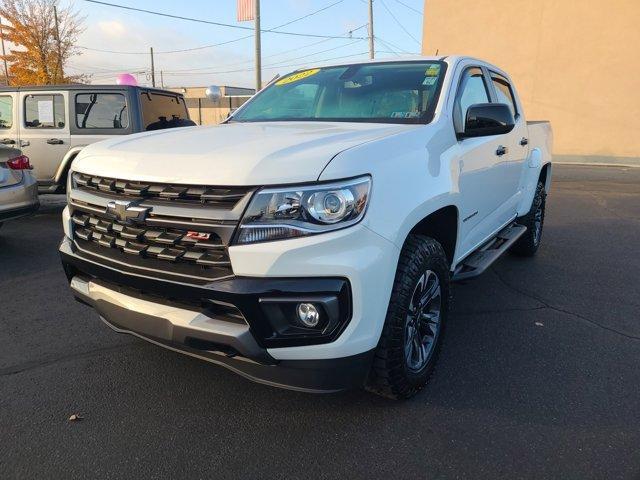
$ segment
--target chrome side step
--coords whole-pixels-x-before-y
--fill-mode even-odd
[[[526,232],[527,227],[520,225],[516,223],[512,223],[499,232],[495,237],[464,259],[456,268],[453,275],[452,280],[455,281],[465,280],[480,275],[494,262],[514,243]]]

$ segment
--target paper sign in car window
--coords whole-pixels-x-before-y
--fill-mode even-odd
[[[314,75],[320,71],[320,69],[311,69],[300,72],[295,73],[277,81],[275,84],[279,86],[295,82]]]
[[[53,105],[53,101],[49,100],[44,101],[37,101],[38,113],[38,119],[40,123],[54,123]]]
[[[438,77],[440,72],[440,66],[438,65],[430,65],[425,72],[425,76],[428,77]]]

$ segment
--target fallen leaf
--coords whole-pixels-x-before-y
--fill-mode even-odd
[[[78,421],[83,420],[83,417],[79,414],[72,414],[69,418],[68,420],[73,422],[74,421]]]

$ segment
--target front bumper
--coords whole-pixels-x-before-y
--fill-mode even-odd
[[[103,320],[118,332],[129,333],[159,345],[224,366],[253,380],[271,385],[313,392],[328,392],[363,386],[374,354],[372,349],[352,355],[328,359],[277,359],[271,354],[279,348],[266,348],[264,334],[259,327],[264,320],[259,301],[265,298],[299,298],[325,296],[343,297],[348,283],[344,278],[256,278],[236,277],[202,285],[186,284],[133,275],[95,262],[79,253],[66,236],[60,246],[62,262],[75,297],[97,310]],[[349,318],[335,334],[339,335],[349,322]],[[234,316],[237,307],[244,319]]]

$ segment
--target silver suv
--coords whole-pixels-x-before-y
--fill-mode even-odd
[[[0,144],[20,148],[31,160],[40,193],[59,193],[64,191],[69,167],[73,159],[83,147],[89,144],[115,136],[160,129],[196,125],[190,119],[182,94],[162,90],[129,86],[93,85],[65,85],[56,86],[0,88]]]

